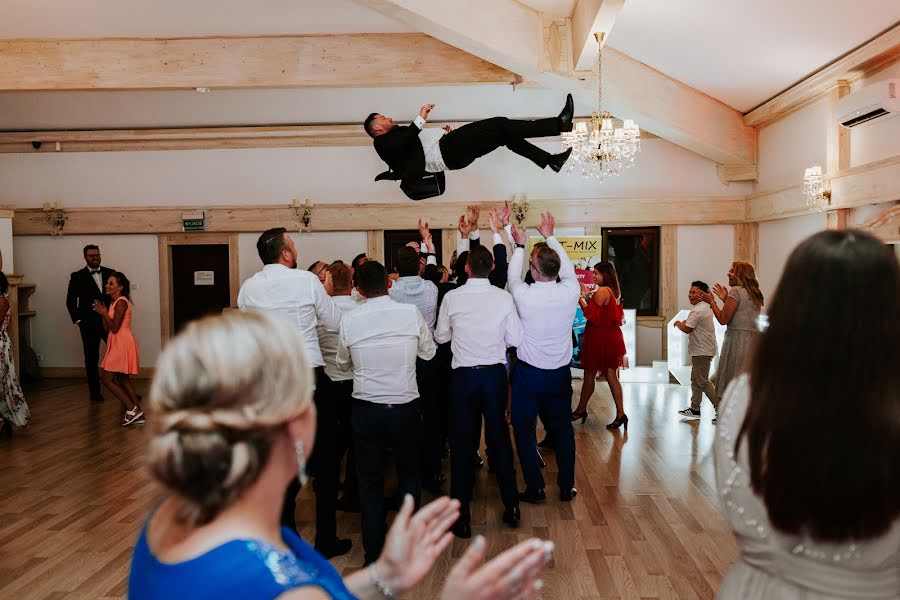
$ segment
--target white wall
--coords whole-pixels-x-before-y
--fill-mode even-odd
[[[825,169],[826,159],[826,129],[828,105],[825,99],[821,99],[771,124],[761,128],[759,132],[758,155],[758,180],[755,187],[759,191],[768,191],[787,186],[802,184],[805,168],[815,165],[820,165]]]
[[[757,275],[763,295],[768,303],[780,277],[785,263],[789,255],[799,242],[811,235],[826,228],[826,220],[824,212],[818,214],[802,216],[760,223],[759,228],[759,264],[757,270]]]
[[[705,281],[711,288],[717,282],[727,286],[727,273],[733,261],[734,225],[707,225],[703,226],[677,226],[677,291],[678,309],[691,308],[687,297],[691,282],[697,280]]]
[[[131,281],[134,304],[133,329],[140,348],[140,362],[142,367],[154,366],[160,351],[160,322],[158,241],[155,235],[69,236],[57,237],[33,236],[13,238],[18,272],[25,276],[25,281],[37,285],[30,304],[38,315],[31,320],[33,345],[36,352],[42,356],[41,367],[78,367],[83,365],[81,339],[77,328],[73,325],[65,307],[66,294],[70,273],[85,266],[82,249],[84,245],[92,243],[100,246],[104,265],[121,270]]]
[[[5,274],[19,274],[15,272],[16,267],[14,257],[14,251],[12,229],[12,218],[0,218],[0,256],[2,256],[2,269]]]

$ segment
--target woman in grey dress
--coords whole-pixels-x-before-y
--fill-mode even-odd
[[[791,255],[771,301],[768,328],[760,336],[747,374],[738,375],[722,399],[721,417],[714,445],[715,468],[721,509],[740,545],[740,557],[728,570],[718,591],[718,598],[811,600],[865,598],[900,598],[900,422],[900,273],[896,256],[876,238],[853,230],[820,232],[800,244]]]
[[[715,375],[712,380],[720,394],[724,393],[732,379],[746,367],[746,362],[759,332],[757,323],[764,301],[755,274],[754,268],[750,263],[738,261],[733,263],[727,275],[730,290],[717,283],[711,292],[706,293],[703,299],[709,303],[718,322],[727,326]],[[717,305],[716,296],[723,301],[722,309]],[[716,415],[712,422],[717,423],[718,407],[716,404]]]

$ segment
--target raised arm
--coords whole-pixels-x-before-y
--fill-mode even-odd
[[[732,319],[738,307],[739,301],[737,293],[732,294],[730,290],[726,290],[723,285],[716,283],[713,289],[715,296],[712,291],[704,294],[704,300],[710,304],[716,319],[721,325],[728,325]],[[723,307],[720,309],[715,299],[716,295],[724,302]]]
[[[449,309],[450,299],[446,296],[445,296],[440,306],[439,314],[434,334],[434,339],[438,344],[442,344],[451,340],[451,327]]]
[[[522,279],[523,266],[525,254],[524,243],[525,230],[519,230],[515,225],[511,225],[511,235],[516,246],[514,250],[507,269],[509,290],[515,299],[520,294],[529,289]]]

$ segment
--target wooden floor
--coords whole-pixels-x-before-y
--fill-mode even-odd
[[[601,381],[586,425],[576,424],[578,497],[571,503],[558,502],[553,452],[545,452],[548,501],[540,506],[522,504],[522,525],[515,531],[500,524],[502,508],[493,479],[484,468],[479,474],[473,511],[473,532],[486,534],[492,555],[531,535],[555,541],[555,560],[545,573],[542,599],[648,598],[712,598],[724,572],[737,555],[736,543],[717,509],[711,450],[715,430],[708,413],[701,422],[683,422],[675,413],[687,401],[687,389],[669,385],[625,384],[625,406],[630,419],[629,433],[607,431],[603,425],[612,419],[608,389]],[[126,429],[119,427],[120,409],[111,397],[101,405],[89,403],[84,382],[58,379],[25,389],[34,420],[28,431],[0,441],[0,597],[17,598],[124,598],[132,546],[144,519],[162,495],[143,467],[144,432],[141,427]],[[359,515],[339,513],[339,534],[354,539],[353,553],[333,561],[345,573],[362,566]],[[452,561],[465,547],[466,541],[456,539],[415,598],[435,598]],[[302,536],[313,539],[314,507],[310,489],[303,489],[298,510]]]

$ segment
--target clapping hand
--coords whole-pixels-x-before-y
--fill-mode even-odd
[[[403,504],[387,535],[381,556],[373,566],[378,577],[393,593],[399,596],[403,595],[416,586],[432,568],[437,558],[452,541],[453,535],[448,531],[450,527],[459,517],[460,503],[447,497],[441,497],[425,506],[413,515],[414,504],[412,496],[406,494]]]
[[[92,305],[92,309],[96,312],[100,314],[104,314],[107,310],[104,304],[98,300],[94,300]]]
[[[449,133],[452,131],[452,127],[449,125],[445,125],[441,128],[447,133]]]
[[[714,293],[724,302],[726,300],[728,291],[725,287],[720,284],[716,283],[713,288]]]
[[[478,230],[480,214],[480,207],[473,205],[469,207],[472,214],[472,219],[469,220],[471,230],[476,231]]]
[[[432,234],[428,233],[424,239],[426,249],[429,254],[435,254],[435,249]]]
[[[546,239],[553,236],[554,231],[555,221],[551,213],[541,213],[541,223],[536,230]]]
[[[701,297],[703,301],[711,305],[715,304],[715,297],[712,292],[701,292]]]
[[[441,600],[501,600],[510,599],[523,600],[533,597],[543,585],[538,576],[552,557],[553,544],[536,539],[527,540],[506,551],[479,568],[486,551],[486,543],[483,536],[478,536],[448,574],[441,596]]]
[[[505,201],[503,210],[499,212],[499,217],[504,227],[510,224],[510,209],[508,201]]]
[[[468,239],[469,234],[471,230],[471,226],[467,220],[465,214],[460,216],[458,224],[458,230],[460,234],[463,239]]]
[[[435,104],[426,104],[421,107],[419,114],[422,118],[422,119],[427,120],[430,112],[435,106]]]
[[[493,212],[489,212],[489,221],[490,227],[493,233],[496,235],[501,227],[499,218],[497,214]]]
[[[525,232],[524,228],[520,230],[515,224],[511,224],[511,230],[513,239],[516,245],[524,245],[524,241]]]
[[[417,225],[420,237],[424,241],[428,235],[430,231],[429,224],[427,221],[423,224],[423,222],[420,218]]]

